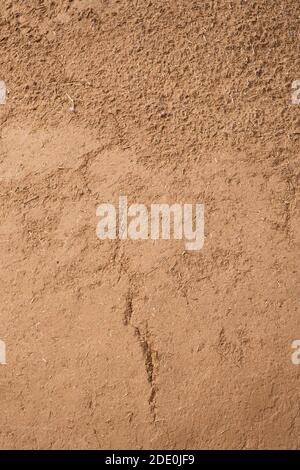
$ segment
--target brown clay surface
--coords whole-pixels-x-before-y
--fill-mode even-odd
[[[291,341],[300,338],[299,301],[299,152],[299,106],[291,104],[291,83],[299,77],[299,28],[300,6],[298,0],[221,1],[168,0],[30,0],[2,0],[0,16],[0,79],[5,81],[10,92],[5,106],[0,106],[0,283],[1,289],[0,336],[7,344],[7,365],[0,365],[0,447],[6,449],[131,448],[233,448],[237,449],[300,448],[300,367],[291,363]],[[117,203],[120,193],[128,196],[130,203],[183,202],[205,203],[205,244],[201,251],[184,253],[184,241],[98,241],[95,231],[97,203]],[[68,95],[75,101],[76,113],[70,113]]]

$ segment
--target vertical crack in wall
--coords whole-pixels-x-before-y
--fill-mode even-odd
[[[150,339],[150,335],[147,323],[146,324],[144,333],[141,329],[132,324],[133,304],[133,295],[131,290],[129,289],[126,296],[126,303],[124,313],[123,322],[125,326],[129,325],[134,329],[134,334],[137,338],[142,351],[144,360],[147,377],[148,382],[150,386],[150,395],[148,401],[150,408],[150,412],[154,422],[156,421],[156,401],[157,387],[156,383],[157,363],[158,355],[156,351],[152,348]]]
[[[147,374],[148,381],[151,389],[150,395],[148,400],[150,408],[150,411],[154,422],[156,419],[156,402],[157,386],[155,380],[156,367],[155,365],[157,357],[157,352],[152,349],[149,339],[148,327],[147,326],[145,334],[142,334],[139,328],[135,327],[135,334],[137,337],[142,350],[145,362],[145,366]]]
[[[130,290],[127,292],[126,299],[126,303],[123,320],[124,325],[127,326],[130,324],[132,316],[133,309],[132,304],[132,294]]]

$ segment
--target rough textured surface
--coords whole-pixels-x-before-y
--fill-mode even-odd
[[[299,448],[300,414],[300,368],[291,363],[291,342],[300,337],[299,302],[299,132],[299,107],[291,104],[291,82],[299,78],[299,2],[295,0],[224,1],[164,0],[109,1],[105,0],[2,0],[0,16],[0,80],[5,80],[9,93],[6,105],[0,107],[0,284],[1,288],[0,337],[7,343],[7,365],[0,367],[0,448]],[[95,234],[95,206],[103,202],[117,203],[119,194],[126,194],[131,202],[204,202],[206,242],[202,251],[183,254],[183,241],[99,241]],[[77,111],[70,113],[70,95]]]

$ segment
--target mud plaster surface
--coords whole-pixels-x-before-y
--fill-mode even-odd
[[[2,0],[0,16],[0,80],[5,80],[9,94],[5,106],[0,106],[0,336],[7,344],[7,365],[0,367],[0,448],[105,448],[194,448],[299,448],[300,367],[291,363],[291,342],[300,337],[299,302],[299,108],[291,103],[291,83],[299,78],[299,2],[295,0],[276,1],[98,1]],[[130,203],[175,202],[205,203],[205,242],[203,251],[183,254],[184,241],[99,241],[95,235],[97,203],[108,202],[117,204],[120,193],[128,196]],[[71,114],[68,95],[74,100],[76,112]]]

